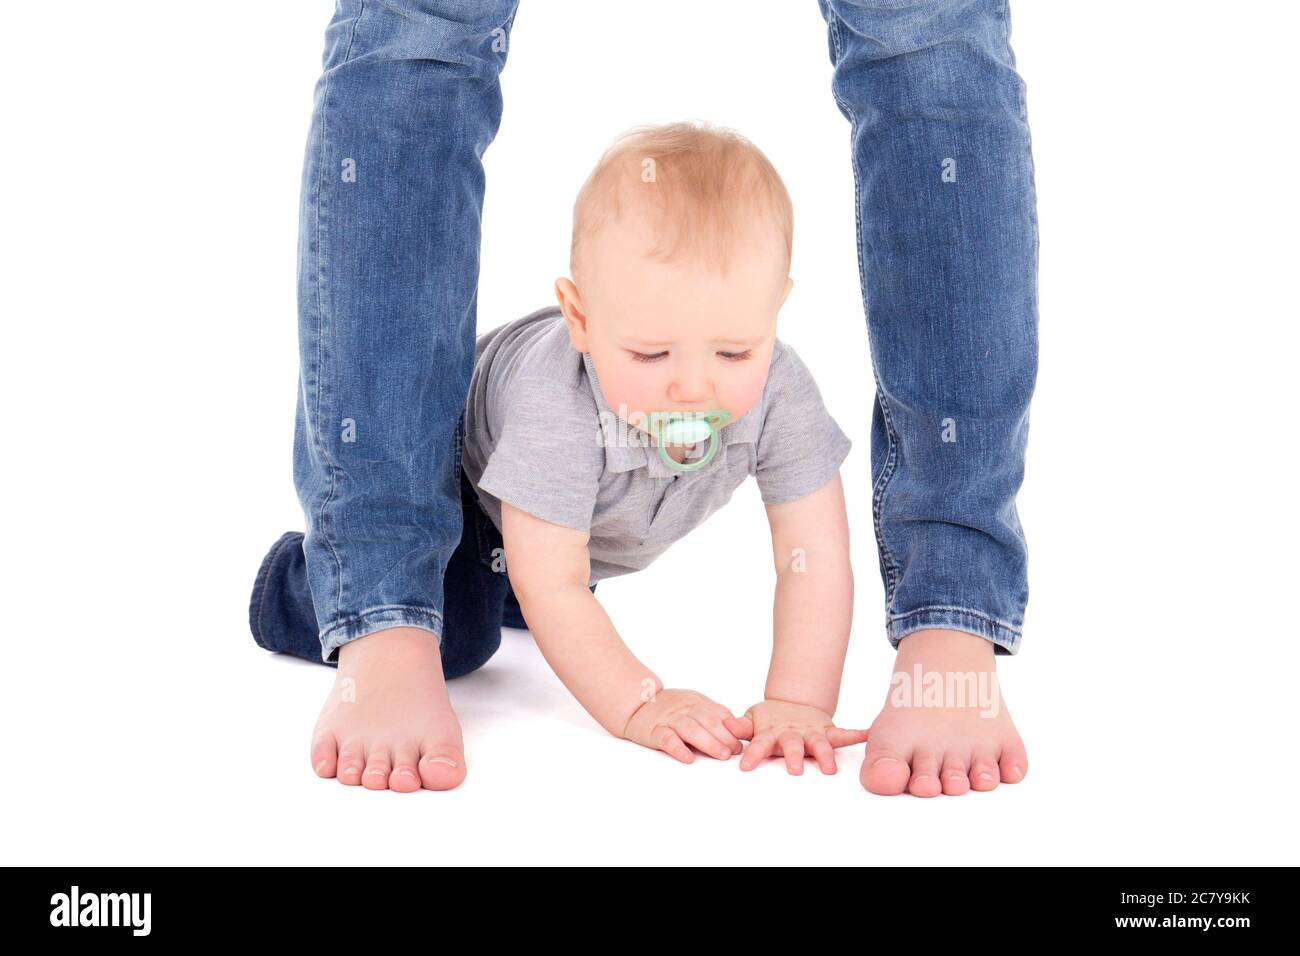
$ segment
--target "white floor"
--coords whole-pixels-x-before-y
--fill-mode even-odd
[[[451,684],[466,737],[469,776],[455,792],[376,793],[315,778],[307,758],[310,731],[334,670],[260,650],[247,634],[239,603],[255,565],[222,568],[200,559],[228,590],[228,606],[141,617],[134,640],[126,639],[128,621],[110,619],[58,653],[76,621],[53,619],[43,645],[20,641],[9,660],[9,702],[23,719],[10,723],[7,862],[52,864],[241,863],[941,863],[1204,864],[1295,862],[1294,763],[1287,756],[1294,723],[1289,673],[1261,640],[1196,626],[1192,609],[1163,620],[1157,609],[1127,604],[1138,619],[1114,625],[1103,601],[1079,596],[1107,586],[1127,602],[1131,576],[1098,573],[1070,581],[1048,573],[1022,653],[999,661],[1005,698],[1030,750],[1031,772],[1021,784],[955,798],[880,797],[865,792],[857,779],[864,747],[839,751],[839,774],[824,777],[810,761],[800,778],[773,760],[752,773],[701,756],[690,766],[604,734],[552,676],[526,631],[505,629],[502,650],[485,669]],[[630,644],[670,685],[700,688],[740,713],[760,695],[768,648],[770,570],[763,567],[761,512],[752,482],[732,505],[641,575],[605,582],[597,591]],[[874,568],[860,558],[858,619],[838,718],[846,725],[868,725],[885,693],[892,654],[875,621],[879,587]],[[733,555],[727,592],[689,602],[679,631],[661,627],[642,596],[677,579],[689,580],[722,548]],[[1068,559],[1068,537],[1036,520],[1042,565],[1087,570]],[[159,566],[163,579],[180,582],[178,569]]]

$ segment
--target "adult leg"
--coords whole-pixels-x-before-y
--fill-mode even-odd
[[[1017,652],[1027,595],[1026,545],[1013,501],[1022,479],[1030,403],[1037,369],[1037,227],[1033,168],[1024,84],[1014,68],[1007,0],[818,0],[829,29],[834,96],[851,126],[861,280],[877,387],[872,426],[873,515],[886,594],[886,633],[901,657],[934,643],[934,657],[979,666],[980,656]],[[936,786],[940,756],[905,740],[899,745],[928,790]],[[962,759],[972,778],[991,769],[987,740]],[[1024,774],[1007,717],[1000,733],[1013,767],[1002,779]],[[969,647],[968,635],[979,637],[986,646]],[[996,733],[989,722],[977,734]]]
[[[311,760],[319,775],[378,789],[446,789],[464,778],[461,734],[447,696],[438,648],[444,625],[444,573],[463,532],[455,430],[463,409],[474,355],[484,152],[496,134],[503,108],[499,84],[518,0],[391,0],[383,3],[341,0],[329,27],[304,164],[299,247],[300,385],[294,448],[294,479],[306,517],[305,569],[317,621],[322,661],[339,663],[339,673],[313,734]]]
[[[509,583],[503,574],[495,573],[484,558],[481,545],[484,534],[481,525],[490,521],[480,512],[474,490],[462,474],[460,490],[464,533],[448,563],[443,581],[444,603],[443,626],[439,635],[442,671],[448,681],[482,667],[500,647],[503,608]],[[337,667],[337,662],[323,662],[302,544],[304,536],[301,532],[287,532],[271,546],[261,565],[253,589],[249,610],[250,626],[255,642],[263,649]]]
[[[305,554],[324,660],[336,661],[339,646],[383,628],[406,625],[439,634],[443,614],[442,574],[460,538],[459,469],[452,437],[466,398],[475,345],[481,209],[485,185],[481,159],[498,128],[503,105],[498,81],[518,0],[468,4],[451,0],[380,4],[343,0],[327,30],[323,74],[318,82],[303,175],[299,249],[300,381],[294,451],[294,478],[307,521]]]

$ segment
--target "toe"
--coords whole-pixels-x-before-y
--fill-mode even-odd
[[[419,759],[419,751],[413,747],[401,747],[394,753],[394,767],[388,781],[389,789],[400,792],[411,792],[421,789],[422,783],[417,767]]]
[[[332,734],[324,734],[313,740],[310,753],[310,758],[312,766],[317,775],[323,778],[330,778],[335,776],[337,765],[337,743]]]
[[[962,755],[949,754],[945,757],[940,774],[944,795],[962,795],[970,790],[970,782],[968,774],[968,766],[966,758]]]
[[[427,742],[421,751],[421,757],[418,767],[423,787],[433,790],[448,790],[457,786],[465,779],[465,763],[463,755],[455,748],[443,742]]]
[[[342,747],[338,759],[338,767],[336,775],[339,782],[351,786],[355,786],[361,784],[362,772],[366,763],[365,756],[361,744],[349,742]]]
[[[984,750],[976,750],[972,755],[969,773],[969,780],[972,788],[978,791],[988,791],[997,787],[1000,777],[1000,772],[995,755],[991,752]]]
[[[907,791],[915,796],[924,797],[938,796],[942,791],[939,775],[939,757],[932,752],[918,749],[912,756],[911,765],[912,772]]]
[[[862,768],[860,778],[863,786],[870,792],[882,795],[895,795],[903,793],[907,786],[911,773],[906,756],[901,752],[887,748],[883,743],[873,746],[873,741],[869,738],[866,756]]]
[[[392,762],[390,752],[385,748],[377,748],[369,754],[362,780],[363,786],[367,789],[378,790],[387,789],[389,776],[392,769]]]
[[[1017,740],[1014,744],[1010,744],[1004,747],[999,763],[1001,781],[1005,783],[1019,783],[1027,773],[1028,762],[1024,746]]]

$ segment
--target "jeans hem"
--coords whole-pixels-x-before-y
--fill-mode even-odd
[[[429,608],[401,605],[392,605],[371,608],[349,617],[335,622],[321,632],[322,661],[326,663],[337,663],[339,647],[345,644],[378,631],[396,627],[412,627],[430,631],[437,638],[440,649],[442,644],[443,618],[441,613]]]
[[[960,631],[980,636],[993,643],[995,655],[1014,655],[1018,652],[1022,636],[1019,628],[974,609],[945,606],[933,606],[918,609],[902,614],[890,616],[887,620],[887,636],[893,648],[897,650],[902,638],[915,631],[927,629],[944,629]]]
[[[263,558],[255,579],[251,594],[248,613],[250,630],[256,644],[263,649],[274,651],[273,647],[264,639],[265,635],[262,622],[268,583],[273,568],[285,545],[294,540],[295,532],[285,532],[275,543]]]

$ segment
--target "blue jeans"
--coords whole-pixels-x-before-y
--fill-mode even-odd
[[[499,649],[502,626],[528,627],[504,570],[504,547],[501,536],[480,503],[468,478],[463,473],[458,481],[463,533],[447,564],[443,582],[444,626],[439,633],[444,678],[460,677],[481,667]],[[318,624],[308,577],[302,532],[286,532],[276,541],[263,560],[255,580],[249,610],[250,627],[257,645],[319,663],[323,660]],[[456,430],[457,439],[463,436],[463,421]],[[337,655],[324,662],[337,667]]]
[[[282,538],[277,549],[294,552],[292,574],[259,576],[261,603],[296,608],[295,636],[260,634],[259,640],[310,651],[313,619],[319,660],[336,664],[339,646],[385,627],[414,626],[442,636],[444,659],[459,615],[493,604],[507,581],[459,575],[466,522],[459,427],[474,357],[484,156],[503,114],[500,84],[518,0],[427,0],[380,3],[340,0],[329,26],[304,163],[298,252],[300,371],[293,474],[306,522],[306,536]],[[885,632],[893,645],[918,628],[951,627],[985,637],[1003,654],[1017,651],[1027,594],[1025,541],[1016,513],[1037,360],[1037,221],[1024,89],[1010,48],[1007,0],[818,0],[828,27],[833,93],[850,126],[860,274],[877,389],[872,422],[872,510],[886,595]],[[495,610],[470,625],[490,629]]]

